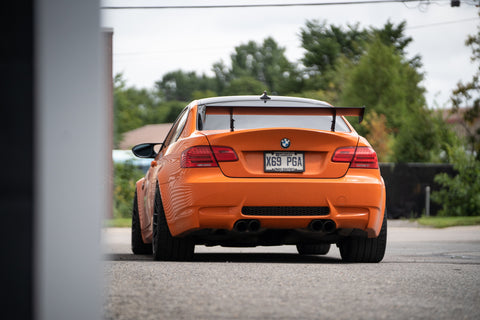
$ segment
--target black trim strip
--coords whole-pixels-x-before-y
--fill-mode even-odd
[[[329,215],[330,211],[329,206],[321,207],[308,207],[286,206],[246,206],[242,208],[242,214],[246,216],[325,216]]]

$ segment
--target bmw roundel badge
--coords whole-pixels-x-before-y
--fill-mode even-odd
[[[288,138],[283,138],[281,141],[281,147],[285,149],[290,147],[291,142],[290,141]]]

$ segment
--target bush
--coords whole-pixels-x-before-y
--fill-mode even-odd
[[[453,164],[457,174],[452,177],[445,173],[441,173],[435,176],[435,181],[441,186],[441,190],[432,193],[432,200],[441,205],[442,209],[437,214],[441,216],[480,216],[480,161],[476,160],[474,156],[468,154],[462,149],[457,148],[448,150],[450,159]]]
[[[134,193],[135,191],[135,183],[143,174],[142,170],[135,166],[129,161],[122,163],[114,163],[114,188],[113,211],[113,216],[115,219],[120,218],[127,218],[131,217]]]

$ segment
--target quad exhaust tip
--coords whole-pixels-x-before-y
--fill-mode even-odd
[[[260,230],[261,226],[260,221],[256,219],[242,219],[235,222],[233,229],[234,230],[241,233],[248,232],[256,232]],[[309,227],[310,230],[316,232],[332,233],[337,229],[336,224],[333,220],[325,219],[327,220],[319,219],[315,219],[310,222]]]
[[[261,226],[260,221],[255,219],[243,219],[236,222],[235,223],[233,229],[238,232],[255,232],[259,230],[260,230]]]
[[[324,220],[316,219],[311,221],[309,225],[309,229],[316,232],[333,233],[336,229],[336,223],[332,220]]]

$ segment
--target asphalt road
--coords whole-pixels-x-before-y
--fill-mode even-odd
[[[104,306],[104,319],[456,319],[480,319],[480,227],[459,227],[443,229],[420,228],[411,223],[399,221],[389,221],[387,254],[380,264],[347,264],[341,262],[338,249],[334,245],[327,256],[299,256],[294,246],[245,248],[229,248],[196,246],[194,262],[153,262],[150,256],[134,256],[130,250],[130,229],[105,229],[103,233],[104,249],[106,260],[104,266],[106,282]]]

